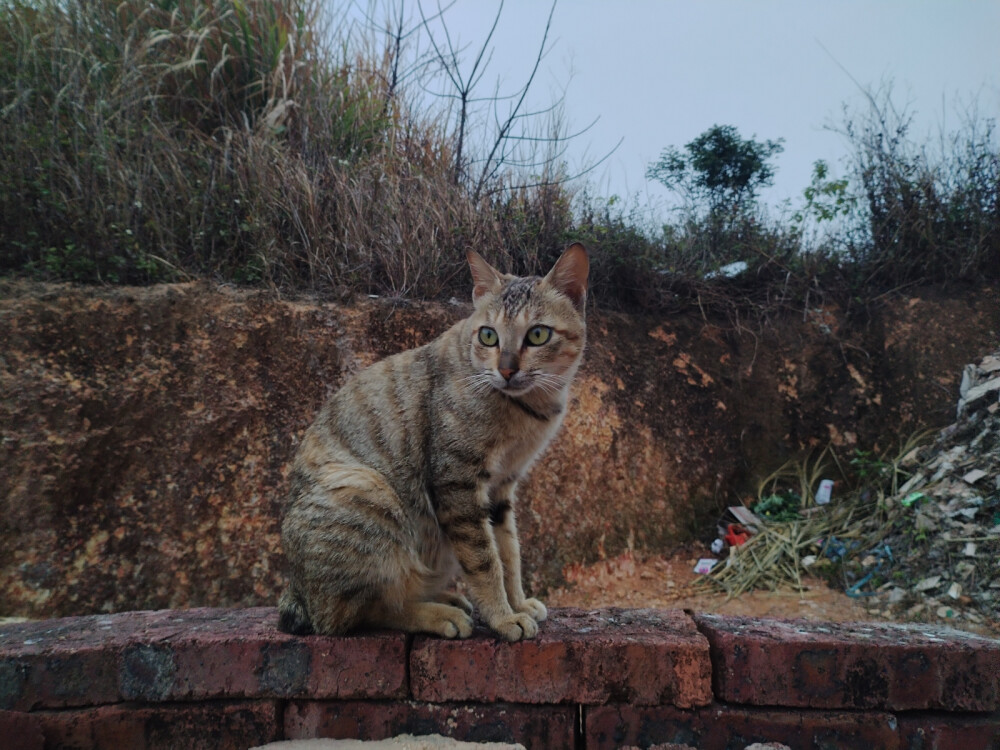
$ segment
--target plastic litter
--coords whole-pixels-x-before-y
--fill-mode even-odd
[[[697,562],[693,571],[697,574],[706,575],[710,573],[715,565],[720,561],[718,559],[710,558],[700,558]]]
[[[824,505],[830,503],[832,492],[834,485],[834,481],[829,479],[822,479],[814,497],[816,505]]]

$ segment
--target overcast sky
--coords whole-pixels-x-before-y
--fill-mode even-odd
[[[661,202],[667,192],[644,178],[645,167],[669,144],[681,147],[714,124],[735,125],[744,138],[784,139],[784,153],[777,158],[775,186],[761,196],[770,206],[790,197],[797,204],[818,158],[836,165],[847,150],[840,136],[824,127],[842,122],[842,104],[858,110],[865,101],[856,83],[876,88],[891,80],[897,105],[907,105],[915,114],[915,133],[929,135],[958,124],[957,110],[975,100],[983,117],[1000,118],[1000,0],[840,0],[833,2],[801,0],[559,0],[549,38],[552,46],[535,85],[536,104],[544,104],[565,88],[568,122],[572,129],[599,117],[597,125],[574,142],[569,154],[572,167],[594,160],[623,140],[615,154],[589,177],[602,194],[641,195],[641,201]],[[506,91],[525,81],[535,57],[550,7],[544,0],[507,0],[493,42],[493,58],[483,85],[486,94],[498,78]],[[459,0],[446,14],[451,35],[474,50],[487,35],[498,4],[489,0]],[[435,9],[434,0],[424,0],[425,12]]]

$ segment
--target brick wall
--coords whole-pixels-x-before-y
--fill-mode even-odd
[[[280,739],[323,737],[380,739],[402,733],[437,733],[465,740],[521,742],[529,747],[603,749],[675,742],[701,748],[742,748],[753,742],[778,741],[795,748],[854,748],[959,749],[1000,748],[1000,641],[931,626],[814,623],[686,614],[675,610],[555,610],[535,640],[507,645],[480,630],[466,642],[382,632],[345,638],[293,637],[277,632],[275,609],[147,611],[0,625],[0,748],[244,748]]]

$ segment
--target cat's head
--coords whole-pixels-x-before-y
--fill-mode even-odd
[[[474,283],[473,298],[475,309],[468,326],[471,360],[475,373],[469,380],[474,388],[493,388],[511,396],[520,396],[536,389],[551,393],[560,392],[576,372],[585,345],[585,310],[589,262],[585,248],[578,243],[567,248],[546,277],[520,277],[500,273],[475,252],[469,250],[468,257]]]

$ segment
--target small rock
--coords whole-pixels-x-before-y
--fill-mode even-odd
[[[961,595],[962,591],[962,587],[960,583],[954,582],[949,588],[947,593],[950,598],[954,599],[958,599]]]
[[[963,549],[963,555],[971,557],[975,557],[977,547],[975,543],[970,541],[966,543]]]
[[[939,607],[936,611],[937,617],[944,619],[951,619],[957,617],[956,612],[951,608],[944,605]]]
[[[914,586],[914,590],[918,592],[924,592],[936,588],[939,584],[941,580],[941,575],[936,575],[921,580]]]

